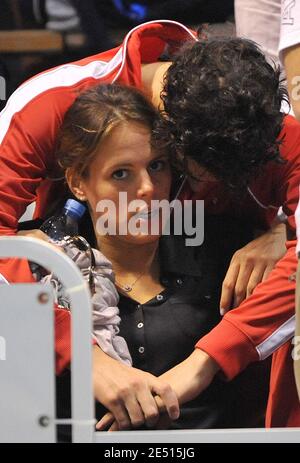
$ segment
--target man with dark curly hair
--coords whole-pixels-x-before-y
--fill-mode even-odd
[[[284,116],[280,111],[281,104],[286,95],[285,89],[280,85],[279,70],[274,70],[255,43],[244,39],[234,38],[230,39],[215,39],[199,41],[185,46],[169,68],[166,77],[162,97],[166,115],[165,122],[166,137],[172,150],[195,161],[222,181],[235,194],[237,188],[242,195],[251,181],[261,167],[266,165],[269,161],[284,162],[280,156],[279,147],[282,141],[279,137],[282,128]],[[201,181],[201,176],[194,179]],[[192,182],[195,176],[191,176]]]
[[[233,306],[238,306],[254,289],[259,282],[267,277],[273,266],[270,262],[274,234],[286,228],[275,218],[280,205],[289,218],[288,222],[294,232],[293,212],[296,205],[296,196],[292,199],[288,196],[295,187],[295,179],[300,178],[300,173],[297,149],[290,150],[295,138],[287,137],[283,127],[296,125],[293,119],[285,116],[279,109],[287,97],[285,88],[280,83],[280,69],[274,69],[254,42],[237,38],[213,39],[188,43],[180,52],[166,72],[161,96],[165,114],[165,121],[157,131],[157,138],[170,148],[171,153],[176,153],[177,163],[187,174],[189,187],[193,192],[192,198],[205,198],[205,210],[213,214],[225,212],[240,216],[253,222],[257,227],[268,231],[235,255],[224,283],[220,306],[222,313]],[[286,251],[281,243],[274,261],[278,260]],[[255,256],[256,248],[260,248],[260,259]]]
[[[273,363],[273,378],[267,424],[272,425],[300,424],[300,411],[294,392],[290,371],[285,374],[284,367],[290,368],[290,344],[286,342],[293,336],[294,293],[295,283],[291,275],[297,270],[293,241],[285,248],[285,224],[275,223],[278,209],[282,205],[290,227],[294,229],[294,212],[297,204],[300,173],[300,124],[292,118],[281,114],[280,108],[283,92],[276,72],[265,61],[259,50],[251,43],[238,39],[199,41],[194,32],[174,21],[159,21],[141,25],[129,32],[121,47],[46,71],[24,83],[10,98],[0,117],[0,235],[12,235],[17,231],[18,220],[29,203],[37,200],[36,217],[43,217],[53,196],[59,194],[60,175],[54,154],[57,134],[65,113],[79,93],[102,82],[114,82],[135,86],[148,95],[155,105],[160,106],[162,86],[165,76],[165,89],[163,93],[167,127],[158,128],[158,137],[164,143],[168,142],[176,151],[178,160],[187,172],[190,187],[184,197],[204,198],[207,211],[213,214],[224,212],[245,217],[264,230],[263,234],[236,253],[233,257],[223,285],[220,307],[224,312],[250,295],[257,284],[268,277],[238,309],[227,313],[214,330],[199,341],[189,357],[163,376],[174,388],[181,403],[196,397],[210,382],[220,368],[229,380],[251,362],[265,358],[282,346],[276,353],[277,364]],[[98,348],[94,353],[94,394],[115,416],[121,428],[127,428],[136,409],[148,410],[147,404],[135,402],[133,408],[124,395],[124,385],[132,385],[133,393],[149,379],[129,368],[122,370]],[[57,371],[61,371],[70,363],[69,314],[55,308]],[[12,260],[0,264],[0,273],[9,281],[33,281],[27,262]],[[190,42],[179,55],[174,55],[185,42]],[[174,63],[159,61],[168,54]],[[279,409],[279,419],[274,411]],[[275,298],[274,290],[280,290]],[[276,268],[270,272],[278,260]]]
[[[223,212],[244,217],[266,231],[234,255],[224,281],[220,304],[222,314],[232,305],[239,308],[228,313],[214,329],[197,343],[198,353],[194,352],[188,359],[163,376],[174,388],[180,401],[188,400],[204,390],[219,369],[230,380],[255,358],[263,359],[274,353],[273,357],[269,399],[266,417],[266,426],[300,426],[300,409],[293,372],[293,338],[295,327],[295,274],[297,266],[295,251],[295,224],[294,213],[297,205],[300,180],[300,141],[299,124],[294,118],[281,112],[282,102],[287,103],[287,93],[280,80],[280,71],[271,66],[256,44],[248,40],[236,38],[200,40],[184,47],[166,70],[161,96],[165,118],[156,134],[158,141],[176,153],[176,165],[187,174],[189,188],[186,192],[186,198],[205,198],[205,210],[215,215]],[[286,225],[291,239],[285,248],[283,243]],[[279,205],[282,209],[285,223],[278,223]],[[274,252],[278,252],[273,265],[269,259]],[[262,284],[252,293],[259,282],[265,280]]]

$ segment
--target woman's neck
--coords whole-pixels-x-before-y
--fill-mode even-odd
[[[113,270],[115,274],[115,283],[119,292],[139,303],[143,304],[157,296],[164,288],[160,281],[160,266],[158,248],[158,240],[153,243],[141,244],[133,244],[120,241],[115,237],[112,239],[108,237],[102,237],[100,242],[98,242],[99,247],[105,256],[111,261]]]
[[[132,243],[124,242],[115,237],[112,240],[111,237],[104,236],[98,239],[98,246],[101,251],[111,262],[114,270],[116,274],[120,274],[135,275],[140,273],[147,274],[151,274],[156,271],[158,259],[158,248],[159,240],[151,243],[141,244],[140,245]]]

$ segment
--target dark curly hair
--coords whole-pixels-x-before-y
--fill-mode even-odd
[[[190,157],[222,181],[234,191],[245,189],[251,179],[263,165],[270,161],[284,162],[279,153],[279,146],[282,140],[278,139],[283,123],[283,115],[280,111],[282,100],[287,100],[286,90],[281,83],[279,69],[269,64],[261,51],[254,42],[239,38],[215,38],[187,44],[180,52],[170,67],[166,75],[162,95],[165,119],[156,129],[156,141],[170,148],[171,152]]]

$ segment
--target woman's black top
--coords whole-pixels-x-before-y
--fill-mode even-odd
[[[204,243],[199,247],[186,247],[184,236],[163,236],[160,241],[161,284],[167,288],[145,304],[140,304],[126,296],[120,295],[119,309],[121,318],[120,335],[126,339],[133,361],[133,366],[158,376],[184,360],[193,352],[196,342],[207,333],[220,321],[219,304],[222,283],[233,252],[249,240],[245,229],[240,228],[244,225],[222,217],[211,217],[206,219]],[[233,381],[227,382],[219,377],[196,399],[182,407],[180,417],[174,424],[173,428],[208,428],[241,427],[262,424],[261,419],[265,406],[268,389],[268,376],[265,364],[255,364]]]
[[[146,303],[140,304],[132,299],[120,294],[119,308],[121,317],[120,334],[126,339],[133,361],[133,366],[158,376],[184,360],[193,352],[196,342],[207,333],[220,321],[219,304],[222,283],[233,252],[252,239],[249,232],[241,222],[227,218],[218,216],[205,218],[205,233],[203,245],[196,247],[186,247],[185,236],[163,236],[160,240],[160,278],[165,290]],[[217,375],[210,386],[197,398],[182,406],[180,418],[172,424],[172,428],[223,428],[263,426],[263,418],[268,391],[269,365],[263,362],[252,365],[231,382],[227,382]],[[101,417],[105,411],[103,407],[97,404],[97,418]]]

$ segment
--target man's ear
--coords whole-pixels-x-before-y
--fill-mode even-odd
[[[76,198],[80,200],[81,201],[86,201],[86,197],[84,183],[81,177],[75,172],[70,168],[68,168],[65,173],[66,180],[69,187],[69,188]]]

